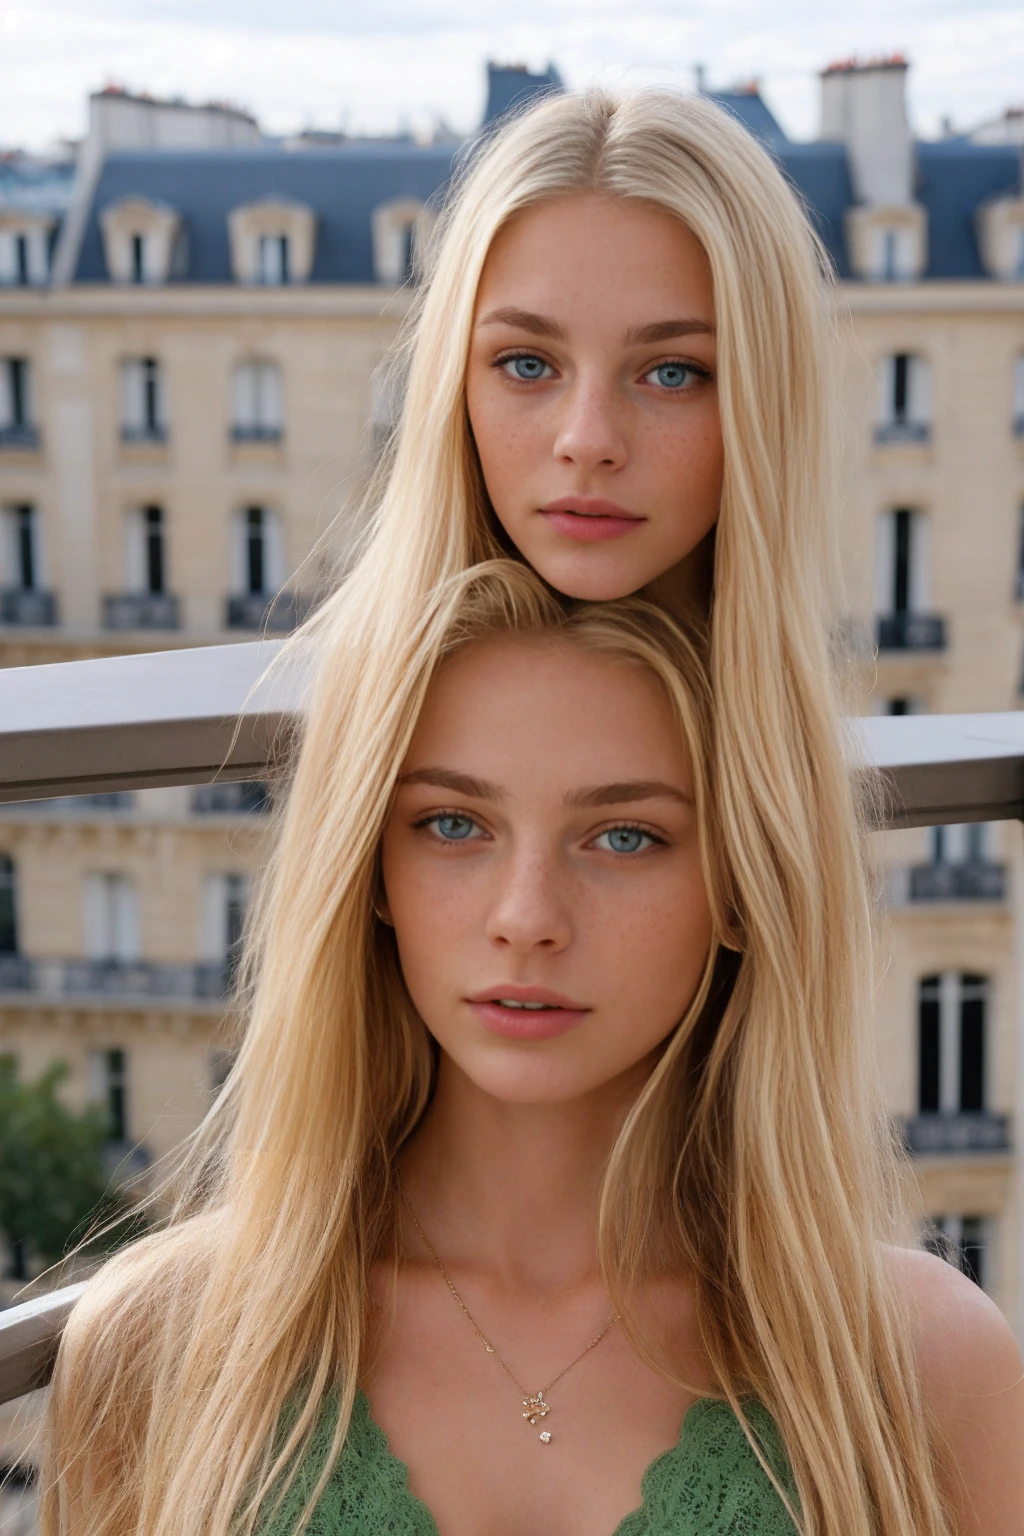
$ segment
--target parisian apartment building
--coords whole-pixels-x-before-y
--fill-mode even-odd
[[[110,88],[90,98],[88,134],[73,153],[0,159],[0,665],[15,666],[231,643],[288,633],[336,578],[356,531],[361,492],[393,413],[380,369],[407,306],[416,254],[465,144],[453,136],[370,140],[320,133],[270,140],[244,111],[153,100]],[[804,201],[842,283],[844,453],[843,554],[865,709],[884,714],[1017,710],[1024,666],[1024,212],[1020,112],[932,141],[916,141],[905,109],[906,63],[897,58],[823,70],[819,138],[791,142],[754,86],[712,94],[769,148]],[[68,1098],[106,1107],[113,1166],[152,1169],[197,1125],[231,1062],[227,999],[249,891],[267,851],[268,793],[261,783],[219,783],[0,805],[0,1050],[30,1079],[56,1058],[69,1064]],[[913,1156],[907,1222],[943,1241],[1024,1334],[1024,1187],[1016,1149],[1024,1084],[1020,834],[1015,824],[972,824],[880,834],[889,927],[876,995],[879,1053],[890,1110]],[[486,123],[532,91],[560,89],[559,75],[490,66]]]

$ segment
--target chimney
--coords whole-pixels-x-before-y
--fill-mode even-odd
[[[862,205],[896,207],[913,203],[914,151],[905,98],[907,62],[901,54],[862,62],[852,59],[831,64],[821,74],[821,140],[841,141],[848,150],[855,197]]]

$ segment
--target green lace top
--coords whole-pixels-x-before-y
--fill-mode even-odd
[[[720,1401],[700,1400],[686,1413],[677,1444],[650,1463],[642,1482],[642,1505],[622,1521],[611,1536],[794,1536],[795,1528],[780,1497],[760,1465],[730,1407]],[[407,1468],[390,1450],[386,1436],[372,1418],[366,1395],[358,1392],[344,1448],[306,1528],[308,1536],[438,1536],[438,1528],[427,1506],[410,1492]],[[299,1516],[321,1471],[333,1428],[331,1413],[324,1413],[313,1443],[281,1508],[260,1526],[260,1536],[294,1536]],[[755,1404],[748,1415],[767,1461],[795,1503],[791,1473],[777,1429],[767,1412]]]

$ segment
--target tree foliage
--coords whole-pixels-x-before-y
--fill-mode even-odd
[[[48,1264],[57,1261],[98,1222],[105,1221],[123,1209],[121,1198],[111,1190],[104,1151],[108,1136],[106,1115],[94,1105],[78,1113],[65,1105],[57,1092],[68,1071],[66,1064],[56,1061],[33,1082],[19,1082],[13,1060],[0,1057],[0,1226],[13,1252],[15,1273],[21,1268],[26,1247]]]

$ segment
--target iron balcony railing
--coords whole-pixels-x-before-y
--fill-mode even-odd
[[[877,620],[877,642],[879,651],[940,651],[946,648],[945,620],[942,616],[915,612],[899,612],[880,616]]]
[[[105,596],[103,600],[103,623],[105,628],[115,630],[141,630],[145,629],[176,630],[180,624],[180,606],[178,596],[168,593],[118,593]]]
[[[42,959],[15,954],[0,954],[0,1000],[5,993],[28,994],[33,1001],[89,1002],[95,1000],[175,1004],[187,1001],[223,1001],[230,989],[231,974],[228,962],[162,963],[108,959],[94,960],[77,957]]]
[[[289,632],[298,626],[308,614],[313,602],[306,594],[283,590],[276,594],[264,593],[248,593],[229,595],[226,600],[225,611],[226,628],[259,632],[267,630],[280,633]]]
[[[263,676],[281,642],[257,642],[0,670],[0,801],[7,803],[50,796],[118,793],[147,786],[264,781],[272,764],[275,744],[300,714],[305,684],[296,666]],[[999,714],[888,716],[855,721],[850,734],[851,769],[880,781],[878,827],[909,827],[1024,818],[1024,711]],[[82,1288],[74,1285],[0,1313],[0,1402],[11,1401],[48,1381],[61,1330]],[[906,1123],[905,1136],[915,1151],[1003,1151],[1009,1147],[1009,1125],[1002,1116],[918,1117]]]
[[[11,587],[0,589],[0,624],[36,627],[47,627],[57,624],[57,603],[54,593],[32,588]]]
[[[935,862],[913,866],[909,869],[908,898],[911,902],[977,901],[988,902],[1003,902],[1006,897],[1006,865],[983,859],[956,864]]]
[[[897,418],[875,425],[874,440],[878,445],[897,444],[927,444],[931,437],[931,427],[928,422]]]

